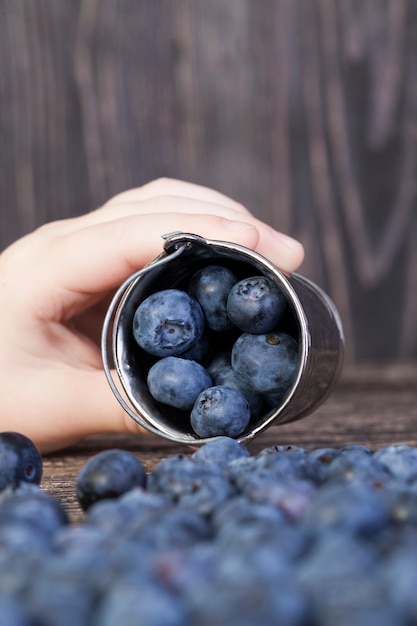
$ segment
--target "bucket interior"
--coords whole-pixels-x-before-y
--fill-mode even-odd
[[[140,348],[134,339],[132,329],[134,315],[141,302],[153,293],[161,290],[174,288],[187,291],[191,277],[201,268],[211,264],[225,266],[234,272],[238,280],[255,275],[263,275],[277,283],[287,296],[288,307],[280,328],[295,338],[299,346],[299,370],[302,366],[302,332],[299,317],[293,303],[294,293],[288,293],[288,286],[284,275],[266,266],[259,255],[246,254],[227,247],[195,244],[191,246],[184,245],[181,254],[168,254],[164,262],[152,264],[130,284],[120,301],[115,314],[113,329],[113,355],[118,375],[131,404],[145,422],[158,430],[162,435],[178,441],[202,443],[206,441],[194,433],[191,427],[189,413],[160,403],[153,399],[148,390],[146,382],[149,369],[157,359]],[[280,403],[279,407],[264,406],[260,415],[251,418],[248,428],[237,438],[242,441],[252,437],[254,431],[258,431],[264,422],[278,415],[292,393],[296,383],[295,381]],[[211,359],[228,345],[233,343],[241,331],[234,333],[210,333]]]

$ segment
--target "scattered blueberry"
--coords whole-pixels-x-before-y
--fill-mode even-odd
[[[250,455],[247,449],[235,439],[225,436],[216,438],[200,447],[192,454],[192,459],[200,463],[207,463],[216,465],[220,467],[225,467],[234,460],[241,458],[248,458]]]
[[[403,481],[411,483],[417,482],[417,448],[405,445],[392,445],[379,450],[375,454],[375,459],[380,463],[395,477]]]
[[[206,389],[199,394],[192,409],[190,419],[193,430],[202,438],[220,436],[235,437],[242,433],[249,424],[250,416],[250,409],[248,401],[244,395],[237,389],[221,385],[217,385]]]
[[[252,454],[234,438],[220,436],[209,441],[193,452],[169,456],[159,462],[142,482],[91,504],[85,513],[85,522],[70,524],[63,506],[35,484],[23,482],[0,491],[0,622],[13,626],[47,626],[128,624],[185,626],[283,624],[287,626],[409,626],[416,622],[417,486],[414,475],[415,448],[411,446],[388,446],[375,452],[363,446],[351,445],[339,449],[325,448],[310,451],[295,445],[274,445]],[[108,472],[105,482],[120,486],[120,474]],[[88,460],[84,467],[102,463],[102,452]],[[130,483],[129,461],[121,472]]]
[[[118,497],[137,486],[144,486],[146,481],[146,471],[142,463],[132,454],[124,450],[110,449],[97,454],[88,461],[81,470],[77,478],[77,498],[83,509],[87,509],[95,502],[102,499]]]
[[[220,504],[229,499],[235,490],[222,470],[216,465],[199,463],[195,460],[181,455],[175,455],[159,462],[148,476],[148,490],[152,493],[162,494],[169,497],[172,502],[185,507],[191,507],[199,513],[205,515],[211,514]]]
[[[31,619],[28,613],[17,599],[10,595],[2,591],[0,594],[0,623],[9,626],[35,626],[33,619]]]
[[[16,487],[23,482],[35,484],[40,484],[43,469],[42,458],[34,443],[27,437],[22,434],[15,432],[2,432],[0,435],[0,490],[10,487]]]
[[[271,332],[278,327],[282,319],[287,306],[286,298],[282,290],[271,280],[264,276],[252,276],[244,279],[235,284],[230,291],[227,300],[227,312],[229,317],[237,328],[245,332],[258,334]]]
[[[23,523],[30,524],[34,530],[39,530],[40,533],[51,535],[69,522],[66,512],[60,501],[44,492],[40,487],[33,485],[28,485],[22,484],[17,490],[7,490],[3,491],[0,497],[0,527],[4,525]]]

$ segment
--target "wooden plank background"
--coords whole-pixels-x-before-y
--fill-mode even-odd
[[[276,227],[299,237],[307,248],[302,272],[320,284],[334,299],[344,322],[350,363],[416,360],[417,356],[417,227],[416,178],[417,146],[417,2],[411,0],[129,0],[0,0],[0,248],[44,222],[86,212],[120,191],[160,176],[173,176],[212,186],[246,203],[252,211]]]

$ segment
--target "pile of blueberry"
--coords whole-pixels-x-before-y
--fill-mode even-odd
[[[274,446],[252,455],[235,439],[220,436],[187,455],[173,455],[162,460],[147,474],[139,458],[124,450],[107,450],[89,458],[77,479],[77,498],[85,511],[83,523],[70,524],[62,505],[38,486],[42,470],[41,460],[32,443],[14,433],[0,434],[0,468],[3,482],[0,497],[0,623],[9,626],[265,626],[410,626],[417,623],[417,448],[400,444],[373,451],[361,445],[308,450],[294,446]]]
[[[247,276],[239,280],[230,268],[214,264],[204,266],[192,274],[186,289],[169,288],[154,292],[140,303],[133,318],[133,335],[136,342],[152,358],[146,380],[149,392],[159,407],[172,407],[188,415],[191,428],[199,437],[206,438],[220,436],[236,437],[243,433],[251,421],[258,420],[263,412],[279,405],[291,386],[298,366],[299,358],[297,339],[286,329],[285,322],[288,317],[288,302],[283,291],[274,281],[263,275]]]

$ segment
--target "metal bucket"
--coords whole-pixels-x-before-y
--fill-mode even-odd
[[[202,266],[217,263],[229,267],[239,277],[263,275],[275,281],[286,294],[289,305],[289,318],[287,322],[298,341],[299,351],[298,369],[291,387],[278,406],[267,409],[261,417],[249,423],[248,427],[237,439],[243,443],[248,442],[271,424],[282,424],[299,419],[311,413],[326,399],[339,375],[344,358],[344,340],[342,327],[338,313],[330,298],[315,284],[297,273],[286,275],[258,253],[233,243],[205,239],[197,235],[182,233],[172,233],[163,237],[165,241],[163,252],[144,268],[131,276],[117,291],[108,310],[104,323],[102,337],[102,358],[107,379],[116,397],[126,412],[142,427],[155,434],[180,443],[198,446],[207,442],[193,432],[189,420],[182,412],[156,403],[149,394],[146,382],[147,372],[150,366],[149,358],[134,340],[132,330],[133,317],[139,304],[152,293],[169,288],[185,289],[192,274]]]

